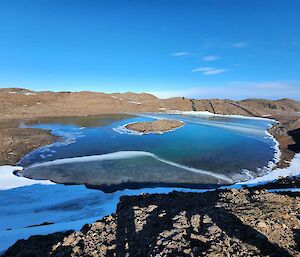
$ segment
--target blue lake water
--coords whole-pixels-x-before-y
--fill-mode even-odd
[[[64,140],[45,147],[40,148],[28,154],[20,161],[20,165],[25,166],[24,176],[36,179],[48,179],[57,183],[72,184],[83,184],[98,187],[103,190],[142,187],[146,185],[201,187],[208,185],[226,184],[261,175],[268,171],[267,167],[273,159],[275,142],[264,132],[272,122],[268,120],[225,117],[214,117],[194,115],[158,114],[148,114],[146,115],[107,115],[67,118],[42,119],[26,125],[33,128],[47,129],[56,135],[62,136]],[[158,118],[176,119],[184,121],[185,125],[177,130],[162,134],[137,135],[124,132],[121,127],[128,123],[142,121],[150,121]]]

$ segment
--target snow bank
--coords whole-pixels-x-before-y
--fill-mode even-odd
[[[28,186],[36,184],[53,184],[52,182],[44,180],[34,180],[28,179],[24,177],[19,177],[13,174],[14,171],[19,171],[23,169],[22,167],[6,166],[0,166],[0,190],[5,190],[19,187]]]
[[[285,168],[279,168],[275,169],[267,174],[263,176],[259,177],[243,182],[241,182],[234,185],[236,186],[241,186],[243,185],[254,186],[269,183],[267,182],[272,182],[280,178],[280,177],[295,176],[299,176],[300,174],[300,153],[297,153],[291,162],[289,167]]]

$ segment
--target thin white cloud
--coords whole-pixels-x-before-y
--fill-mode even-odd
[[[244,41],[243,42],[239,42],[232,44],[232,47],[237,48],[244,48],[248,46],[248,42]]]
[[[186,56],[190,53],[186,52],[174,52],[176,53],[172,53],[171,56],[179,57],[182,56]]]
[[[214,69],[215,68],[207,67],[200,67],[202,68],[197,68],[192,70],[192,72],[204,72],[209,71]]]
[[[215,69],[208,71],[202,73],[205,75],[213,75],[222,73],[228,70],[225,69]]]
[[[187,88],[183,90],[170,90],[151,92],[153,94],[161,98],[166,98],[178,96],[179,97],[185,97],[201,99],[209,98],[232,99],[238,100],[250,98],[262,98],[276,100],[276,99],[289,98],[300,100],[300,81],[277,81],[255,82],[244,82],[231,82],[226,85],[222,86],[201,86],[197,87]]]
[[[200,72],[204,75],[214,75],[222,73],[228,70],[224,69],[220,69],[209,67],[201,67],[199,68],[193,69],[192,72]]]
[[[213,61],[221,58],[215,55],[207,55],[209,56],[205,56],[201,59],[204,61]]]

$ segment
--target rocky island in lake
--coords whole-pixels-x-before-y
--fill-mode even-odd
[[[160,134],[171,131],[178,128],[182,127],[184,124],[182,121],[174,120],[162,119],[164,120],[157,120],[149,122],[139,122],[128,124],[125,127],[130,130],[131,130],[145,134],[153,133],[158,134]]]

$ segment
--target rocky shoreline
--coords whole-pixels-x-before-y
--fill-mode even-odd
[[[269,129],[269,133],[276,139],[279,144],[279,148],[281,152],[281,157],[277,167],[282,168],[288,167],[290,162],[294,158],[295,153],[300,152],[300,116],[277,116],[273,117],[278,121],[278,123],[274,125]]]
[[[51,144],[59,140],[60,138],[51,134],[51,132],[43,129],[22,128],[18,127],[23,123],[24,120],[14,119],[7,119],[1,120],[0,118],[0,142],[1,140],[0,149],[0,165],[14,165],[25,155],[35,149],[42,146]]]
[[[124,127],[127,129],[144,134],[151,134],[149,133],[157,134],[161,134],[167,132],[172,131],[181,127],[185,124],[184,123],[180,121],[176,120],[170,120],[165,119],[161,120],[157,120],[149,122],[137,122],[128,124]]]

